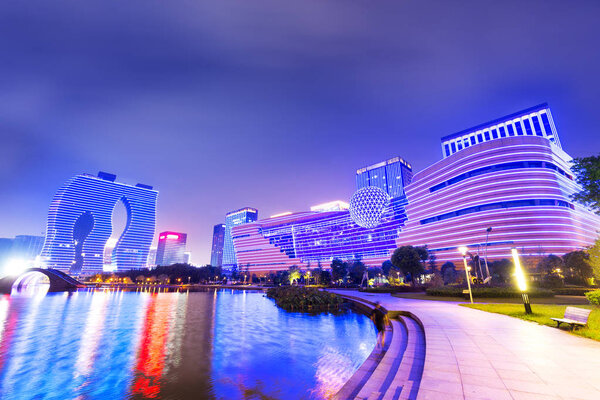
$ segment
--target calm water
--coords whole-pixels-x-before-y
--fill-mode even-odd
[[[17,295],[0,297],[0,399],[118,399],[122,398],[205,399],[323,399],[335,393],[367,357],[375,344],[376,336],[374,326],[367,317],[350,312],[339,315],[323,314],[315,316],[282,311],[260,292],[222,291],[182,293],[90,292],[65,293],[31,296]]]

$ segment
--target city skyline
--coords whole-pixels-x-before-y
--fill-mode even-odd
[[[516,3],[469,5],[469,12],[460,16],[451,5],[388,4],[381,8],[350,6],[343,11],[343,22],[336,19],[336,10],[329,4],[306,3],[267,20],[268,2],[227,10],[215,5],[189,10],[189,19],[175,6],[122,5],[122,12],[134,23],[127,23],[104,5],[95,2],[95,13],[84,13],[80,6],[41,5],[33,9],[19,4],[2,5],[0,42],[13,61],[0,65],[3,75],[12,77],[0,98],[0,115],[3,120],[0,179],[4,188],[0,201],[0,237],[42,234],[52,196],[65,180],[82,172],[111,171],[126,183],[147,182],[159,191],[156,233],[167,230],[187,232],[195,263],[209,263],[213,225],[224,222],[226,212],[250,205],[264,216],[309,209],[311,205],[337,200],[348,201],[354,190],[353,170],[400,155],[418,172],[441,157],[439,138],[503,115],[547,101],[552,108],[563,145],[573,157],[595,154],[600,145],[596,129],[600,122],[597,112],[600,57],[595,50],[597,4],[581,2],[576,8],[568,4]],[[106,29],[118,32],[119,39],[106,44]],[[438,24],[419,26],[422,18],[439,20]],[[48,27],[45,35],[34,34],[36,25]],[[466,24],[472,27],[465,33],[456,27]],[[166,28],[153,30],[156,23]],[[20,37],[17,45],[9,38]]]

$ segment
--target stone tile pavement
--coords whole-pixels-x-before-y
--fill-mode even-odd
[[[343,290],[339,292],[371,301],[378,301],[389,310],[409,311],[421,320],[425,328],[426,346],[425,366],[417,399],[600,399],[600,342],[578,337],[557,329],[505,316],[458,306],[458,303],[423,300],[401,299],[385,294],[374,294]]]

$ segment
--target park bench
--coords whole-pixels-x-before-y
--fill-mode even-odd
[[[564,318],[550,318],[557,322],[557,329],[561,323],[565,323],[570,325],[572,331],[575,326],[585,326],[589,317],[591,310],[574,307],[567,307],[565,311]]]

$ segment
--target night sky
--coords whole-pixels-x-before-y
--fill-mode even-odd
[[[0,237],[43,233],[49,204],[55,192],[68,178],[79,173],[113,172],[122,183],[147,183],[159,190],[157,229],[187,232],[193,263],[208,263],[213,225],[224,221],[225,212],[246,206],[258,207],[261,218],[284,211],[300,211],[320,202],[349,199],[354,189],[355,169],[398,155],[410,161],[416,172],[441,158],[440,137],[546,101],[550,104],[564,150],[575,157],[596,154],[600,149],[600,1],[388,1],[131,1],[4,1],[0,5]]]

